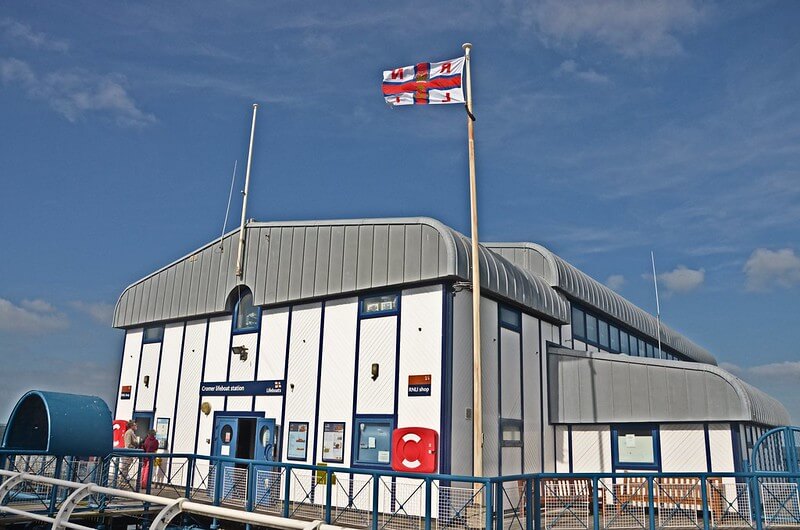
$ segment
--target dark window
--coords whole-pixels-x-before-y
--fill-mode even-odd
[[[234,308],[234,332],[243,331],[249,331],[258,330],[260,318],[260,308],[254,305],[252,293],[248,290],[242,293]]]
[[[631,426],[612,426],[612,446],[615,467],[625,469],[658,469],[658,427],[651,425],[635,425]]]
[[[620,331],[620,350],[622,353],[629,354],[630,350],[629,345],[629,337],[627,333],[623,331]]]
[[[638,356],[639,354],[638,344],[638,340],[635,336],[631,335],[629,337],[630,351],[630,355],[634,356]]]
[[[500,418],[501,436],[501,447],[522,447],[522,421],[520,420]]]
[[[646,356],[652,358],[656,357],[655,356],[655,351],[653,345],[647,342],[646,347]]]
[[[391,417],[379,418],[357,418],[354,440],[356,444],[355,464],[365,464],[373,466],[384,466],[389,467],[391,463],[391,439],[393,427],[393,421]]]
[[[598,329],[597,320],[594,316],[587,314],[586,317],[586,337],[587,341],[592,343],[597,344],[598,340]]]
[[[515,330],[520,330],[521,326],[521,316],[520,312],[506,307],[501,305],[499,309],[499,316],[501,325]]]
[[[598,321],[599,335],[599,342],[602,347],[607,349],[610,347],[609,342],[609,326],[607,322],[603,321]]]
[[[646,347],[645,343],[642,339],[638,339],[638,355],[644,357],[646,356]]]
[[[573,305],[572,310],[572,329],[573,337],[580,339],[585,339],[585,316],[583,311]]]
[[[143,341],[146,343],[154,343],[163,341],[164,327],[162,326],[153,326],[151,327],[144,328],[144,332]]]
[[[618,328],[614,327],[615,326],[610,326],[609,330],[610,338],[610,349],[614,352],[620,352],[620,339],[619,332]]]
[[[395,293],[396,294],[390,294],[367,297],[362,299],[360,309],[361,316],[367,316],[391,314],[397,313],[398,307],[399,295]]]

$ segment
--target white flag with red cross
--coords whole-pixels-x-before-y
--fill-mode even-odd
[[[384,71],[382,89],[386,101],[390,106],[425,104],[442,104],[465,103],[462,80],[462,74],[465,62],[464,56],[446,61],[423,63]]]

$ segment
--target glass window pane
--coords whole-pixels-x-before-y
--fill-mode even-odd
[[[646,346],[644,340],[640,339],[638,341],[638,348],[639,356],[645,357],[646,355]]]
[[[584,315],[583,311],[573,305],[572,310],[572,329],[573,337],[579,339],[585,339],[585,326]]]
[[[620,352],[627,354],[630,352],[629,343],[629,337],[627,333],[623,331],[620,331]]]
[[[236,307],[236,317],[235,330],[258,328],[258,308],[253,305],[253,295],[247,291],[239,300]]]
[[[365,298],[362,300],[361,311],[362,316],[364,315],[388,313],[396,312],[398,308],[398,294],[390,294]]]
[[[161,342],[163,339],[164,326],[155,326],[146,328],[145,327],[143,341],[145,342]]]
[[[638,344],[638,340],[635,336],[631,335],[630,335],[629,339],[630,349],[630,355],[634,356],[638,356],[639,354]]]
[[[501,324],[517,329],[519,329],[521,325],[521,316],[520,312],[506,307],[501,305],[499,315]]]
[[[655,349],[651,343],[646,343],[646,356],[652,358],[656,357],[655,356]]]
[[[594,316],[587,314],[586,317],[586,338],[588,342],[598,343],[598,337],[597,320]]]
[[[620,344],[619,331],[615,326],[610,326],[610,349],[615,352],[620,351]]]
[[[602,347],[608,349],[609,347],[609,327],[607,322],[603,321],[598,321],[599,333],[599,342]]]
[[[617,431],[617,461],[620,463],[637,464],[655,464],[655,456],[653,430],[648,427],[636,427],[632,428],[619,428]]]
[[[522,447],[522,420],[515,420],[500,418],[501,434],[501,447]]]

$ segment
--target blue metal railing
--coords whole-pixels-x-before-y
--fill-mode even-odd
[[[557,528],[613,528],[626,521],[627,527],[655,530],[686,520],[698,528],[708,529],[733,526],[764,530],[778,526],[800,528],[799,473],[756,471],[732,473],[544,473],[489,477],[479,477],[439,474],[424,475],[381,470],[263,461],[189,454],[155,454],[129,450],[115,452],[105,458],[89,462],[32,452],[22,455],[0,449],[0,464],[6,469],[43,473],[52,471],[57,477],[156,494],[203,500],[217,506],[233,503],[248,511],[269,510],[285,517],[311,518],[344,525],[357,514],[363,524],[351,524],[377,530],[401,528],[412,518],[424,530],[448,528],[464,530],[468,528],[538,530]],[[48,513],[53,513],[67,494],[54,487],[42,501]],[[54,465],[26,468],[36,458],[56,459]],[[107,510],[113,507],[110,499],[100,499],[94,509]]]

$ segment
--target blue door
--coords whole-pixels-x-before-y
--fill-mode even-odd
[[[238,419],[235,417],[217,417],[215,424],[214,433],[213,456],[234,458],[236,454],[238,434]],[[210,487],[216,492],[219,485],[219,495],[218,499],[226,499],[232,494],[235,483],[234,474],[234,470],[235,464],[231,462],[219,462],[214,463],[214,473],[209,477],[211,482]]]
[[[280,469],[266,465],[255,465],[254,469],[255,477],[255,505],[263,509],[277,506],[281,497],[281,476]],[[262,462],[272,462],[276,460],[277,449],[277,432],[275,420],[271,418],[259,418],[256,422],[254,460]]]
[[[275,461],[277,435],[276,434],[276,427],[275,420],[271,418],[258,418],[256,426],[256,437],[255,444],[254,459],[258,461]]]

